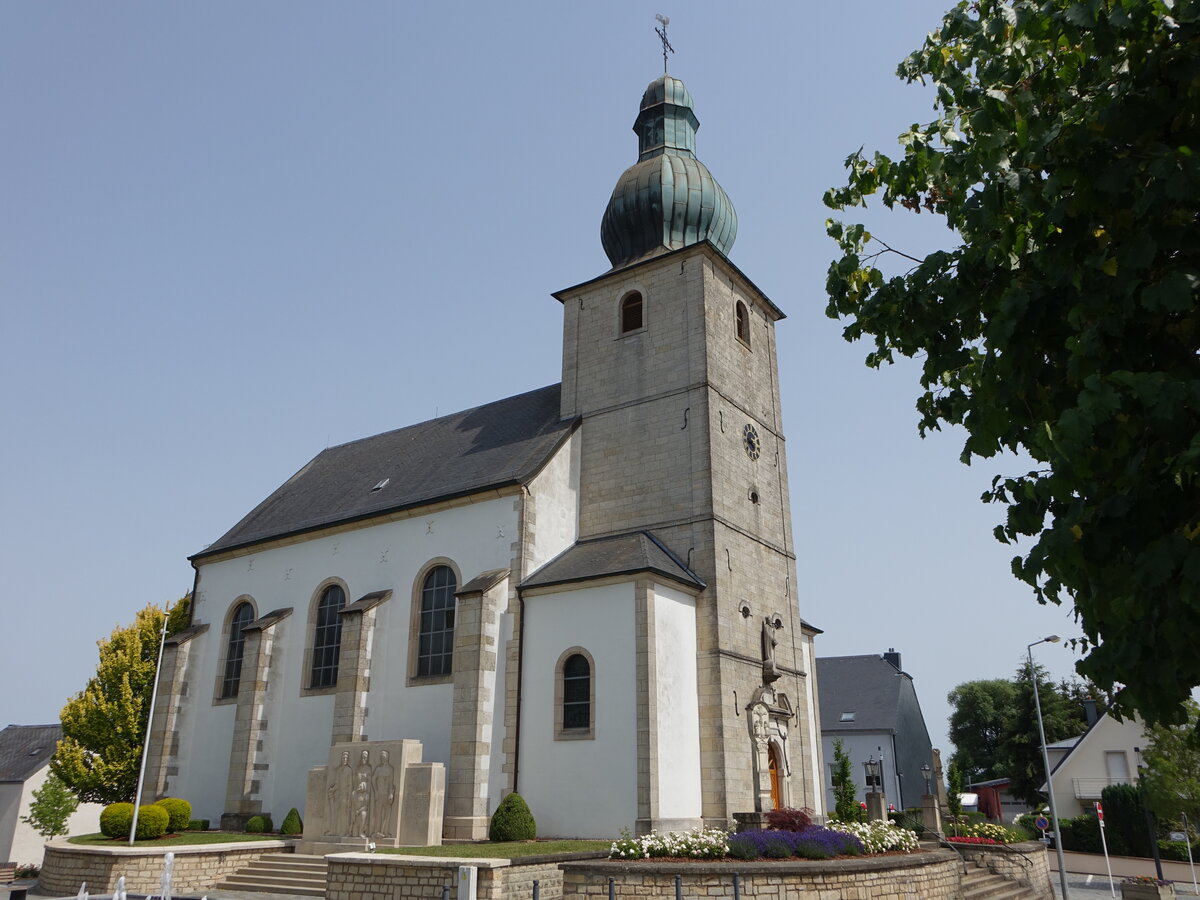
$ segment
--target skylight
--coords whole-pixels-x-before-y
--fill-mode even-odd
[[[856,712],[854,711],[845,711],[841,713],[840,720],[842,722],[855,722]]]

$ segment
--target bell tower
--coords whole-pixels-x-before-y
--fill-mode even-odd
[[[795,565],[778,381],[775,324],[785,316],[728,258],[738,229],[734,205],[695,153],[697,121],[691,96],[680,80],[665,74],[647,86],[635,122],[640,158],[620,176],[603,217],[600,237],[613,268],[597,278],[556,293],[564,312],[562,415],[581,418],[579,536],[581,540],[648,531],[705,583],[696,603],[696,678],[699,700],[701,790],[704,821],[722,824],[736,813],[763,812],[775,805],[821,809],[819,730],[816,723],[813,665],[795,594]]]

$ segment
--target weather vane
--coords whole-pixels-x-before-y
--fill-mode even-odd
[[[673,53],[675,52],[667,37],[667,27],[669,24],[669,18],[657,13],[655,18],[661,24],[661,28],[656,27],[655,30],[661,40],[663,48],[664,74],[668,72],[667,68],[668,52]]]

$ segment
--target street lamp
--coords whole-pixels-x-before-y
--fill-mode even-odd
[[[1052,823],[1054,831],[1056,852],[1063,898],[1069,898],[1069,892],[1059,819],[1058,819],[1052,782],[1050,765],[1038,690],[1036,669],[1032,655],[1032,647],[1044,643],[1057,643],[1062,639],[1056,635],[1051,635],[1027,645],[1027,651],[1035,701],[1035,705],[1046,773],[1046,779]]]
[[[932,794],[931,781],[932,767],[926,762],[921,768],[925,783],[925,791],[926,795]]]
[[[869,760],[863,763],[867,788],[866,796],[868,815],[868,821],[887,821],[882,782],[882,760],[877,760],[872,754]]]

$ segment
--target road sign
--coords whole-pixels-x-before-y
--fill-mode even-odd
[[[1097,815],[1101,829],[1105,827],[1104,822],[1104,814],[1101,802],[1097,801],[1095,804]]]
[[[1044,831],[1049,828],[1050,822],[1043,816],[1038,816],[1035,820],[1035,826],[1040,830]]]

